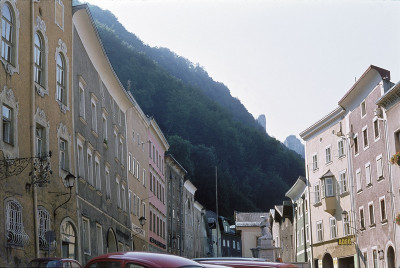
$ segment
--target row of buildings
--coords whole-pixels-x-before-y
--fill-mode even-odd
[[[168,152],[169,144],[153,117],[146,116],[131,94],[125,90],[115,73],[106,54],[87,6],[83,5],[74,6],[70,0],[27,1],[23,0],[1,0],[0,5],[1,18],[0,66],[0,101],[2,121],[0,125],[0,197],[1,216],[0,227],[4,231],[0,239],[0,266],[18,267],[37,257],[56,256],[76,259],[84,264],[93,257],[107,252],[137,250],[155,252],[167,252],[191,258],[211,255],[225,251],[229,254],[241,254],[239,242],[228,242],[230,231],[213,234],[214,225],[206,216],[206,210],[194,198],[197,189],[189,180],[185,169]]]
[[[397,227],[400,223],[400,163],[399,159],[400,143],[400,83],[395,84],[390,81],[390,71],[371,65],[344,96],[338,102],[337,108],[299,134],[305,142],[305,155],[306,177],[300,177],[286,194],[288,200],[277,206],[270,213],[271,228],[276,246],[280,248],[279,253],[284,261],[299,262],[307,262],[313,267],[398,267],[400,263],[396,249],[400,249],[400,231]]]

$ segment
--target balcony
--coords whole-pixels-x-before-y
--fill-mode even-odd
[[[321,200],[322,202],[323,207],[324,211],[331,214],[332,215],[334,215],[336,211],[336,200],[335,196],[328,196],[330,197],[326,197]]]

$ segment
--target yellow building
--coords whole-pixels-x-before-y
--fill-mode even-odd
[[[2,18],[1,23],[0,62],[0,100],[2,120],[0,135],[0,186],[3,190],[0,194],[0,205],[3,210],[0,224],[0,228],[4,231],[0,238],[0,266],[24,266],[32,258],[46,256],[56,256],[75,257],[77,247],[74,241],[77,234],[76,206],[74,188],[67,184],[65,178],[73,178],[74,165],[72,159],[73,154],[72,95],[71,81],[72,43],[72,5],[70,0],[29,1],[1,0],[0,7]]]

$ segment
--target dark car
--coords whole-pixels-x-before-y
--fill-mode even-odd
[[[280,268],[295,268],[299,267],[295,265],[290,263],[274,262],[268,262],[263,259],[257,258],[201,258],[197,259],[193,259],[196,261],[200,263],[201,264],[206,264],[221,265],[229,267],[240,268],[253,268],[258,267],[263,268],[261,267]]]
[[[116,252],[98,256],[93,258],[86,264],[85,268],[148,268],[152,267],[167,268],[176,268],[181,267],[188,268],[221,267],[221,265],[209,264],[201,264],[192,260],[182,257],[174,255],[160,253],[138,252]]]
[[[83,268],[83,266],[77,261],[73,259],[63,258],[37,258],[32,260],[28,263],[28,267],[33,268]]]

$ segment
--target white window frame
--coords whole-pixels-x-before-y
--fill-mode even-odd
[[[85,105],[86,98],[85,97],[85,83],[81,81],[79,81],[79,92],[78,96],[79,100],[79,116],[84,120],[86,120]]]
[[[365,177],[366,187],[370,186],[372,185],[371,172],[371,163],[369,162],[365,164]]]
[[[96,134],[98,132],[97,123],[97,117],[98,119],[97,112],[97,102],[92,95],[91,102],[91,116],[92,132],[93,130]]]
[[[116,178],[116,185],[117,201],[117,206],[118,208],[122,208],[121,205],[122,207],[121,200],[121,195],[120,182],[118,178]]]
[[[348,192],[348,185],[346,173],[346,170],[344,170],[339,173],[339,174],[340,194],[344,194],[344,193]]]
[[[100,255],[104,253],[103,248],[103,238],[102,225],[101,225],[98,223],[96,223],[96,230],[97,254]]]
[[[105,168],[105,172],[106,188],[106,197],[107,199],[111,199],[111,190],[110,179],[111,181],[109,168],[106,164]]]
[[[84,217],[82,217],[82,229],[83,245],[83,250],[85,255],[91,255],[91,247],[90,228],[90,221],[88,218]]]
[[[346,211],[345,210],[342,214],[343,233],[343,236],[347,236],[351,234],[351,229],[350,220],[349,216],[350,217],[349,213]]]
[[[383,196],[379,198],[379,204],[381,219],[381,223],[386,223],[388,219],[387,216],[387,208],[386,203],[385,196]],[[384,203],[384,212],[382,209],[382,203],[381,205],[382,200]]]
[[[316,222],[316,234],[317,242],[320,242],[324,241],[323,232],[323,221],[321,220]]]
[[[368,130],[368,126],[366,126],[362,128],[363,143],[363,147],[364,151],[369,148],[369,143]],[[367,145],[366,143],[367,141]]]
[[[330,224],[330,237],[331,239],[335,239],[337,236],[337,223],[336,218],[332,217],[331,216],[329,220]]]
[[[317,170],[318,168],[318,157],[317,153],[316,153],[312,155],[312,163],[313,171]]]
[[[354,156],[358,156],[360,152],[359,143],[358,134],[355,134],[353,139],[354,145]]]
[[[122,207],[123,211],[127,211],[126,196],[126,191],[125,186],[123,183],[121,186],[121,199]]]
[[[368,210],[369,220],[369,224],[370,228],[376,225],[375,215],[375,211],[373,210],[375,210],[374,206],[373,201],[372,201],[368,203]],[[372,214],[371,211],[371,207],[372,209]]]
[[[146,189],[147,180],[146,182],[146,171],[147,170],[143,169],[142,177],[143,183],[143,185]]]
[[[345,150],[344,145],[345,147],[345,143],[344,139],[340,139],[338,142],[338,157],[340,158],[344,156],[345,156]]]
[[[79,139],[77,139],[77,158],[78,172],[78,176],[82,178],[85,178],[85,161],[84,152],[83,141]]]
[[[88,180],[89,184],[94,185],[93,174],[93,160],[94,162],[92,150],[89,147],[87,150],[87,169],[88,177],[87,182]]]
[[[380,180],[384,178],[384,167],[382,154],[381,154],[376,157],[377,174],[377,180]]]
[[[357,169],[356,172],[356,186],[357,192],[361,191],[362,189],[361,171],[361,169]]]
[[[59,164],[61,169],[65,171],[68,171],[69,169],[69,161],[68,145],[68,141],[62,138],[60,138],[59,141]]]
[[[94,171],[95,176],[96,188],[97,190],[101,191],[101,179],[100,162],[99,158],[96,154],[95,158]]]
[[[102,132],[103,136],[103,143],[107,144],[108,142],[108,133],[107,120],[107,116],[103,111],[102,116],[102,128],[103,134]]]
[[[365,211],[363,206],[362,206],[360,207],[359,208],[359,212],[360,224],[360,228],[361,230],[365,230],[366,228],[366,224]]]
[[[128,170],[131,174],[132,172],[132,155],[129,151],[128,156]]]
[[[373,120],[373,132],[374,140],[375,142],[379,140],[380,138],[380,132],[379,121],[377,117]],[[376,132],[378,132],[378,135],[376,135]]]
[[[366,116],[367,112],[366,102],[365,100],[361,102],[360,105],[360,112],[361,118],[364,118]]]
[[[321,202],[320,187],[320,182],[316,182],[315,184],[314,182],[313,188],[315,196],[313,197],[315,197],[314,200],[314,204]],[[317,188],[319,189],[316,189]]]
[[[331,145],[330,145],[326,147],[325,148],[325,158],[326,164],[328,164],[332,162],[332,154]]]
[[[332,177],[326,177],[323,179],[324,183],[324,197],[331,197],[335,196],[335,189],[334,184],[335,184],[333,175]],[[331,183],[328,184],[329,180]]]

